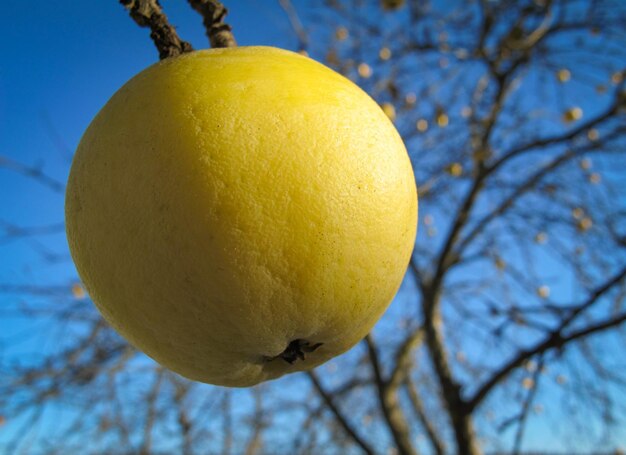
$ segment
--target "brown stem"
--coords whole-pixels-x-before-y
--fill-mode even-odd
[[[188,0],[189,4],[203,17],[203,23],[205,27],[207,36],[209,39],[211,47],[216,48],[235,47],[237,44],[232,31],[232,27],[224,22],[225,17],[228,11],[220,1],[216,0]]]
[[[174,57],[193,50],[191,44],[180,39],[175,29],[169,22],[166,15],[163,12],[158,0],[120,0],[120,3],[128,10],[131,17],[140,27],[149,27],[151,31],[150,35],[158,51],[161,60],[170,57]]]

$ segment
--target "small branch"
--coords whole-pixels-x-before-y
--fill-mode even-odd
[[[313,371],[309,371],[307,374],[317,392],[333,414],[338,422],[344,430],[350,437],[363,451],[365,453],[369,455],[374,455],[375,451],[358,435],[336,405],[332,396],[323,388],[316,375]]]
[[[439,254],[435,260],[436,267],[434,277],[429,285],[430,289],[428,293],[434,295],[439,292],[447,270],[455,260],[451,255],[452,250],[460,235],[462,229],[468,221],[470,213],[484,185],[486,174],[482,171],[477,174],[460,207],[450,230],[446,238]],[[423,306],[428,306],[437,305],[435,299],[425,299]],[[432,312],[434,308],[428,310]]]
[[[190,388],[189,383],[179,380],[178,377],[172,376],[170,380],[174,388],[174,393],[172,398],[177,411],[177,420],[181,442],[181,454],[186,455],[191,455],[193,452],[193,442],[192,438],[193,422],[190,417],[188,411],[185,401],[189,394]]]
[[[222,454],[229,455],[232,453],[233,434],[232,410],[231,397],[231,391],[227,389],[224,391],[221,410],[222,420]]]
[[[64,232],[65,228],[64,223],[54,223],[45,225],[25,227],[14,225],[4,220],[0,219],[0,244],[15,240],[32,237],[38,237],[46,235],[56,234]]]
[[[4,155],[0,155],[0,168],[8,169],[35,180],[39,183],[53,190],[54,192],[63,193],[65,189],[65,185],[61,182],[43,172],[41,168],[36,166],[28,166],[20,162],[14,160]]]
[[[433,426],[431,418],[427,416],[417,388],[410,378],[405,378],[405,382],[410,403],[411,403],[416,414],[421,424],[424,428],[428,436],[430,442],[434,450],[437,455],[442,455],[445,453],[444,444]]]
[[[146,401],[147,413],[143,430],[142,446],[139,451],[141,455],[148,455],[152,450],[153,437],[152,437],[155,425],[155,422],[158,418],[157,401],[164,377],[164,369],[159,368],[153,385],[146,397]]]
[[[587,300],[581,304],[552,331],[543,339],[530,348],[521,351],[512,359],[495,372],[488,381],[483,384],[467,402],[468,409],[473,409],[480,404],[494,387],[506,378],[513,370],[522,365],[525,360],[544,353],[552,349],[561,348],[570,342],[602,330],[622,324],[626,319],[626,313],[617,316],[579,330],[568,335],[562,333],[572,321],[583,311],[587,309],[603,295],[626,277],[626,268],[621,271],[595,290]]]
[[[225,17],[228,11],[220,1],[216,0],[188,0],[189,4],[203,17],[203,23],[205,27],[207,36],[209,39],[211,47],[216,48],[237,47],[237,43],[232,32],[232,27],[224,22]]]
[[[624,101],[621,92],[623,88],[623,83],[617,87],[614,101],[606,110],[595,117],[573,129],[561,134],[534,140],[525,144],[523,144],[509,151],[489,166],[487,173],[491,174],[506,162],[519,155],[532,150],[566,142],[573,139],[595,127],[604,121],[611,118],[617,113]]]
[[[279,0],[280,5],[287,15],[290,23],[298,39],[298,46],[299,50],[306,50],[308,46],[309,42],[308,36],[300,19],[295,8],[290,0]]]
[[[424,336],[424,332],[422,327],[419,327],[409,334],[397,351],[395,356],[394,367],[388,382],[388,387],[394,390],[399,387],[404,378],[407,376],[411,366],[411,353],[422,343]]]
[[[264,412],[262,398],[263,396],[261,388],[257,387],[253,389],[254,403],[254,413],[251,424],[252,428],[251,434],[246,445],[245,455],[254,455],[260,451],[262,447],[262,434],[265,427]]]
[[[418,453],[410,442],[410,431],[398,400],[398,390],[397,386],[393,388],[389,387],[389,383],[383,377],[377,349],[370,335],[366,335],[365,339],[371,364],[374,373],[375,383],[378,393],[380,406],[384,417],[398,450],[398,453],[402,455],[413,455]]]
[[[571,158],[578,155],[569,149],[568,151],[556,158],[547,165],[541,168],[533,174],[523,183],[507,198],[488,214],[478,221],[471,231],[460,243],[455,253],[458,257],[471,241],[481,233],[485,232],[486,226],[492,221],[496,219],[500,216],[507,210],[513,206],[521,196],[530,190],[547,175],[562,164],[566,162]]]
[[[532,386],[529,391],[523,404],[519,419],[519,423],[516,434],[513,447],[513,454],[520,455],[520,452],[524,434],[527,420],[529,415],[530,407],[536,395],[538,388],[538,384],[540,377],[541,371],[544,365],[545,364],[542,356],[533,375],[532,381]]]
[[[588,299],[581,304],[574,308],[570,314],[560,325],[559,329],[562,330],[574,320],[579,315],[590,307],[603,295],[626,278],[626,267],[624,267],[616,274],[592,292]]]
[[[140,27],[149,27],[151,31],[150,36],[159,52],[159,56],[161,60],[179,55],[193,50],[191,44],[180,39],[175,29],[169,22],[162,10],[158,0],[120,0],[120,3],[128,10],[131,17]]]

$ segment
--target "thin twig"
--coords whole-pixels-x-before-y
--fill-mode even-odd
[[[397,394],[398,390],[396,385],[392,388],[389,387],[389,383],[383,376],[382,370],[376,346],[370,334],[365,337],[365,342],[368,349],[368,353],[375,379],[375,383],[378,393],[380,406],[384,417],[397,448],[399,454],[404,455],[414,455],[418,453],[410,440],[410,431],[404,414],[401,409]]]
[[[389,387],[394,389],[399,387],[400,384],[407,375],[411,367],[412,360],[411,355],[414,350],[422,343],[424,336],[424,332],[423,327],[420,326],[408,335],[396,352],[394,366],[388,382]]]
[[[521,447],[525,431],[531,405],[536,395],[538,388],[538,384],[540,377],[540,375],[544,365],[544,360],[542,355],[533,375],[532,384],[524,401],[519,418],[519,423],[514,440],[513,451],[513,455],[520,455]]]
[[[365,454],[372,455],[376,452],[359,436],[354,428],[350,424],[334,402],[333,396],[324,389],[316,375],[313,371],[309,371],[307,374],[316,390],[336,419],[350,437],[363,451]]]
[[[475,393],[467,402],[468,409],[474,409],[480,404],[494,387],[506,378],[509,374],[526,360],[536,355],[542,354],[552,349],[560,348],[569,342],[579,339],[610,327],[615,327],[626,321],[626,313],[621,314],[567,335],[562,334],[568,325],[583,311],[587,309],[592,305],[602,296],[626,277],[626,267],[594,291],[587,300],[580,305],[551,332],[543,339],[530,348],[521,351],[512,359],[495,372]]]
[[[0,168],[5,168],[16,172],[27,177],[35,180],[39,183],[49,188],[55,192],[60,193],[64,192],[65,186],[63,183],[43,172],[39,166],[29,166],[6,156],[0,154]]]
[[[290,0],[279,0],[280,5],[287,15],[290,23],[298,39],[298,49],[302,51],[307,49],[309,42],[308,36],[300,19],[295,8]]]
[[[406,386],[409,400],[417,416],[419,421],[424,428],[431,444],[434,450],[437,455],[443,455],[445,452],[443,443],[435,428],[431,419],[427,415],[420,397],[417,388],[410,378],[404,378]]]

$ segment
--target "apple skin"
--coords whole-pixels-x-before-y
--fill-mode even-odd
[[[290,373],[314,367],[348,350],[369,332],[398,291],[413,248],[417,221],[417,194],[410,161],[400,136],[377,104],[352,82],[323,65],[301,55],[271,47],[240,47],[193,52],[159,62],[135,76],[110,99],[86,130],[73,161],[66,194],[66,227],[71,253],[83,283],[104,318],[133,345],[169,369],[193,380],[228,386],[249,386]]]

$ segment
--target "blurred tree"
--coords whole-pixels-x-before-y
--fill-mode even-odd
[[[478,454],[485,450],[519,452],[534,421],[551,428],[563,448],[594,447],[606,450],[616,445],[626,424],[625,306],[626,286],[625,114],[626,4],[620,0],[450,0],[444,1],[313,0],[297,5],[280,0],[297,37],[299,50],[321,60],[361,85],[377,100],[403,136],[413,162],[420,193],[420,231],[407,278],[394,304],[372,334],[351,352],[307,374],[296,375],[247,390],[228,390],[185,381],[137,353],[103,323],[79,284],[42,287],[1,284],[0,293],[14,297],[10,310],[57,327],[66,335],[56,352],[26,364],[3,359],[0,386],[0,422],[21,421],[5,450],[56,452],[127,450],[133,452],[228,453],[445,453]],[[192,50],[170,25],[156,0],[121,0],[139,25],[148,26],[162,58]],[[222,5],[212,0],[189,0],[202,16],[213,46],[235,45]],[[63,229],[62,223],[26,228],[4,221],[0,227],[0,240],[30,239]],[[62,193],[63,185],[38,169],[0,156],[0,165]],[[47,406],[70,406],[72,421],[51,430],[42,415]]]

